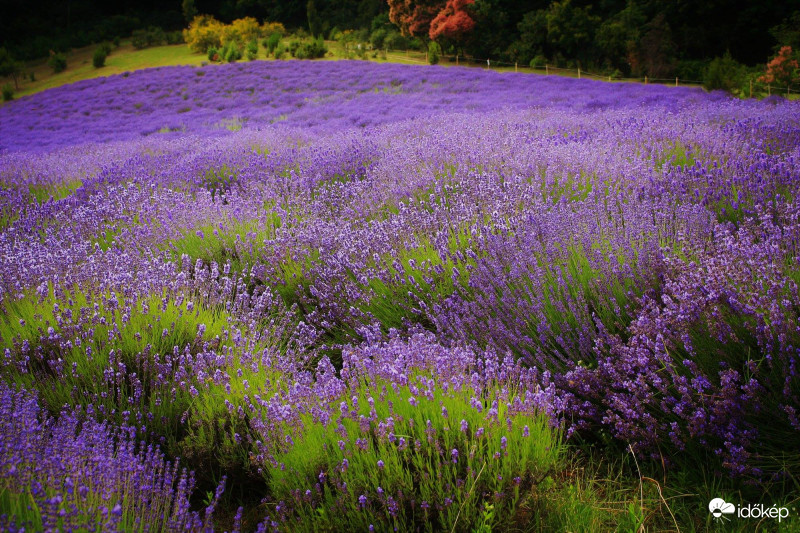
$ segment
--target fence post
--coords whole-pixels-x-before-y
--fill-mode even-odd
[[[678,77],[676,77],[675,86],[677,87],[679,86]]]
[[[546,63],[545,65],[546,75],[549,75],[549,67]]]
[[[459,57],[457,53],[456,58],[456,66],[460,65],[459,64]]]
[[[517,62],[515,62],[515,73],[519,71],[518,70]]]
[[[608,77],[608,81],[610,82],[612,81],[612,77],[610,74]]]
[[[644,81],[645,84],[648,84],[648,78],[649,77],[645,76]]]
[[[578,75],[578,79],[581,79],[581,71],[579,67],[577,70]]]

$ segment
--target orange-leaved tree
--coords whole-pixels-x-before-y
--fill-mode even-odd
[[[466,7],[474,3],[474,0],[448,0],[445,6],[430,23],[429,36],[433,41],[441,37],[447,39],[456,43],[460,43],[475,27],[475,21]]]
[[[794,54],[790,46],[783,46],[775,57],[771,61],[767,63],[766,73],[759,78],[759,82],[783,85],[787,86],[797,82],[799,77],[798,68],[798,61]]]
[[[390,21],[399,27],[403,35],[414,36],[425,36],[429,34],[431,23],[445,6],[446,0],[388,0],[388,4],[390,8],[389,15]]]

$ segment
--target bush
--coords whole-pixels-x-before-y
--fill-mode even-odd
[[[383,49],[387,35],[387,31],[384,29],[378,29],[371,34],[370,39],[370,43],[374,49]]]
[[[258,42],[254,39],[249,42],[246,49],[246,55],[248,60],[251,61],[256,59],[258,54]]]
[[[220,55],[224,61],[231,63],[236,61],[242,58],[242,52],[237,43],[233,41],[230,41],[224,46]]]
[[[728,51],[724,56],[716,58],[708,65],[704,77],[704,87],[708,90],[723,90],[732,93],[741,86],[744,71],[743,66],[732,58]]]
[[[147,33],[146,30],[139,29],[133,31],[131,37],[131,43],[135,49],[142,49],[147,47],[148,45]]]
[[[538,55],[537,55],[530,61],[529,66],[532,68],[540,68],[546,65],[547,61],[546,57],[540,54]]]
[[[162,28],[157,26],[151,26],[146,29],[145,33],[147,46],[155,46],[163,44],[166,40],[166,34]]]
[[[279,44],[275,50],[274,55],[274,56],[276,60],[280,60],[284,59],[287,53],[287,49],[286,48],[283,44]]]
[[[102,43],[98,46],[98,50],[102,50],[105,55],[107,56],[111,54],[112,48],[112,44],[107,41]]]
[[[208,15],[199,15],[192,21],[187,29],[183,31],[183,36],[185,41],[193,52],[205,53],[211,48],[219,49],[222,45],[222,34],[223,24],[212,17]]]
[[[310,42],[306,42],[298,45],[291,54],[298,59],[312,59],[324,57],[328,50],[321,37]],[[296,42],[291,44],[297,44]]]
[[[394,31],[390,31],[386,36],[384,40],[384,46],[389,49],[396,50],[404,50],[408,49],[409,44],[407,39],[402,35],[398,32]]]
[[[269,37],[269,38],[265,40],[264,45],[268,52],[268,53],[273,54],[277,48],[280,42],[281,38],[281,33],[273,32]]]
[[[9,101],[13,99],[13,92],[14,94],[13,87],[9,84],[5,84],[2,88],[2,98],[4,102],[5,102]]]
[[[95,68],[100,68],[104,66],[107,55],[107,53],[102,46],[96,49],[93,55],[92,63]]]
[[[438,64],[440,59],[441,51],[441,47],[435,41],[431,41],[428,46],[428,60],[429,64],[434,65]]]
[[[218,49],[214,47],[210,47],[207,52],[209,61],[219,61],[220,59],[220,54]]]
[[[119,48],[121,44],[121,40],[120,36],[117,35],[113,37],[112,42],[115,48]]]
[[[54,73],[59,73],[64,71],[67,67],[67,63],[66,56],[62,53],[52,53],[48,61],[48,65],[52,68]]]
[[[172,45],[184,43],[183,33],[180,31],[174,31],[166,33],[166,43]]]

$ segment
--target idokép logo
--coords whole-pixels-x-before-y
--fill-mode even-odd
[[[785,507],[778,507],[777,505],[769,506],[762,504],[751,504],[741,505],[737,508],[733,503],[726,502],[721,498],[714,498],[709,503],[708,508],[715,520],[722,521],[730,521],[729,516],[733,516],[746,519],[750,518],[754,519],[775,518],[780,522],[789,516],[789,509]]]

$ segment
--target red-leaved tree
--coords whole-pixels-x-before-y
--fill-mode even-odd
[[[767,69],[765,74],[759,78],[759,81],[766,83],[773,83],[782,84],[787,86],[798,80],[798,60],[793,56],[793,52],[791,46],[783,46],[780,50],[776,57],[771,60],[767,65]]]
[[[391,22],[397,25],[400,29],[402,34],[412,36],[425,35],[429,33],[431,23],[436,17],[445,5],[445,0],[388,0],[388,4],[390,8],[389,17]]]
[[[466,7],[474,3],[474,0],[448,0],[445,6],[432,21],[430,24],[429,36],[433,41],[441,37],[459,43],[475,28],[475,22]]]

